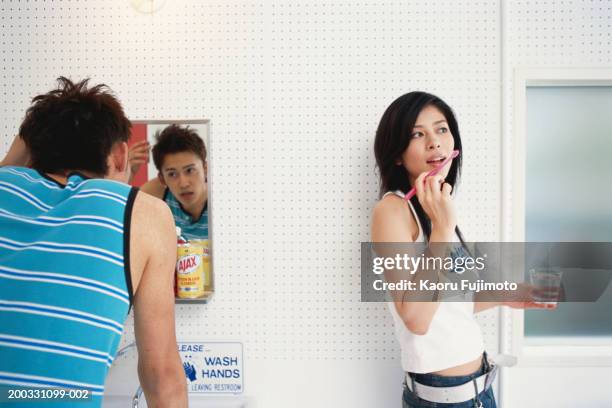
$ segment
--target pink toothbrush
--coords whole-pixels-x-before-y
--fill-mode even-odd
[[[446,158],[443,162],[428,173],[427,174],[426,178],[430,176],[432,176],[436,174],[447,164],[453,159],[457,157],[460,153],[459,150],[454,150],[450,156]],[[405,200],[410,200],[416,193],[416,189],[414,186],[404,197]]]

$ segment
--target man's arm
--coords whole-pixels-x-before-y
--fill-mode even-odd
[[[142,164],[145,164],[149,162],[149,158],[150,146],[148,141],[144,140],[134,144],[129,148],[128,157],[131,171],[130,178],[130,184],[135,174],[138,172]],[[166,188],[158,178],[153,178],[140,186],[140,190],[157,198],[162,199]]]
[[[148,181],[140,187],[140,190],[144,192],[157,198],[162,199],[166,188],[157,177]]]
[[[140,192],[135,199],[132,217],[130,244],[130,251],[133,281],[135,289],[134,304],[136,342],[139,356],[138,365],[139,378],[149,407],[187,407],[187,393],[185,376],[177,348],[175,330],[174,301],[174,271],[177,251],[174,222],[168,207],[163,202]]]
[[[128,159],[130,167],[130,172],[129,183],[131,183],[133,178],[139,170],[142,164],[145,164],[149,162],[149,156],[150,146],[147,140],[142,140],[132,145],[128,150]]]
[[[0,166],[16,166],[25,167],[29,166],[30,162],[30,154],[22,138],[18,136],[15,136],[10,148],[3,160],[0,162]]]

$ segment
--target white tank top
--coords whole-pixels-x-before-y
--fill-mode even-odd
[[[427,333],[423,335],[417,335],[408,330],[405,324],[399,315],[393,302],[389,302],[388,305],[394,321],[395,330],[401,349],[401,361],[404,371],[416,373],[429,373],[461,365],[477,359],[484,352],[484,342],[480,327],[476,321],[473,312],[474,302],[441,302],[433,318]],[[407,201],[419,229],[419,233],[415,242],[425,242],[423,230],[416,212],[411,203]],[[384,194],[396,194],[403,199],[405,195],[401,192],[397,191]]]

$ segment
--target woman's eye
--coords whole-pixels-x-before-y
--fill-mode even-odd
[[[442,127],[438,129],[438,132],[441,133],[446,133],[448,132],[448,128],[444,127]]]
[[[414,132],[412,135],[413,139],[414,138],[422,137],[423,135],[423,133],[421,132]]]

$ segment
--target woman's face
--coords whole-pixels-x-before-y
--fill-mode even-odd
[[[427,105],[419,114],[411,134],[412,138],[397,164],[403,166],[407,171],[411,185],[414,186],[414,181],[421,173],[431,171],[436,167],[446,158],[451,154],[454,148],[454,138],[450,131],[449,126],[444,115],[434,105]],[[449,172],[452,160],[440,170],[439,174],[445,177]]]

